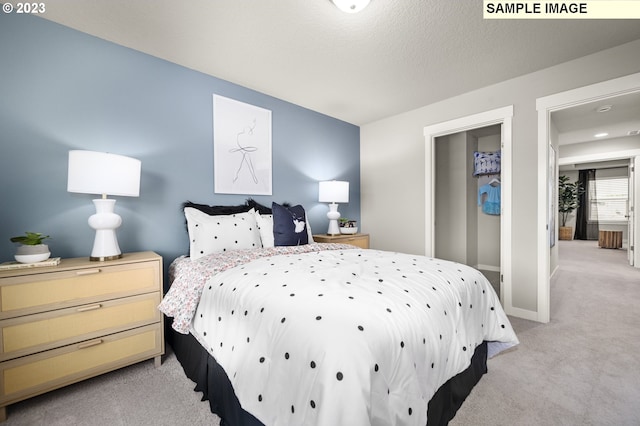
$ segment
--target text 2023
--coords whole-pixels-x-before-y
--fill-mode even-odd
[[[16,3],[15,8],[15,13],[36,14],[45,13],[46,9],[45,3],[37,3]]]

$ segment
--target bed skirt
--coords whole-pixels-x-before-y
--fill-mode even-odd
[[[175,332],[169,328],[168,340],[187,377],[196,383],[195,391],[203,393],[202,401],[209,400],[210,410],[221,418],[220,426],[265,426],[252,415],[242,409],[231,384],[224,370],[191,334],[186,335]],[[442,385],[428,404],[428,426],[446,425],[453,417],[473,388],[487,371],[487,343],[485,341],[475,349],[471,364],[466,370],[455,376]]]

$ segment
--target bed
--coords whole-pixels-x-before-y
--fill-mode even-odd
[[[447,423],[486,370],[486,359],[519,343],[492,287],[479,271],[464,265],[428,257],[360,248],[339,244],[314,243],[302,206],[272,205],[271,209],[249,201],[244,205],[225,209],[187,203],[185,207],[191,252],[172,261],[169,272],[171,286],[159,308],[172,319],[170,343],[184,369],[224,425],[426,425]]]

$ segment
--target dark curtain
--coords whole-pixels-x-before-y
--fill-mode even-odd
[[[584,240],[598,240],[599,228],[597,218],[597,204],[590,205],[590,197],[596,198],[595,188],[596,172],[595,168],[586,170],[580,170],[578,181],[584,190],[579,196],[579,206],[576,213],[576,226],[575,239]],[[589,220],[589,212],[590,206],[593,210],[591,212],[591,220]]]

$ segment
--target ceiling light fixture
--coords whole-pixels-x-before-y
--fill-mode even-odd
[[[597,108],[597,112],[602,113],[610,111],[612,109],[612,105],[604,105]]]
[[[370,2],[370,0],[331,0],[341,11],[349,13],[355,13],[359,12],[365,8]]]
[[[598,133],[594,135],[594,137],[599,138],[601,138],[609,135],[608,133],[604,132],[600,133]]]

